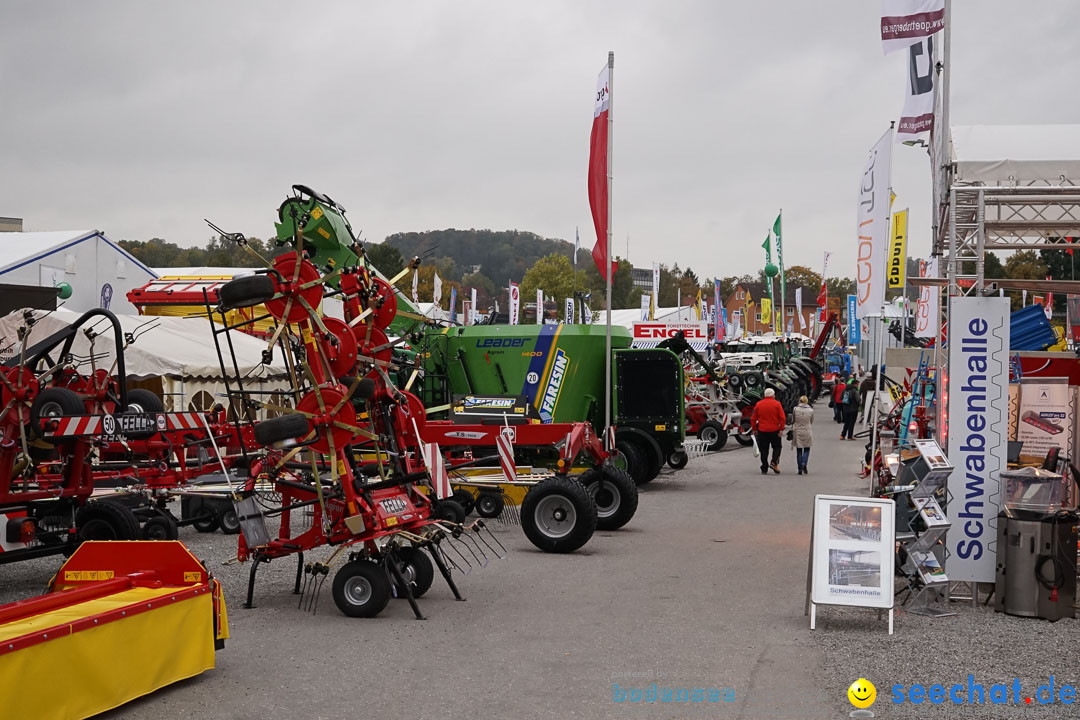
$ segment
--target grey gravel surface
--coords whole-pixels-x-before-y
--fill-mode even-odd
[[[935,705],[899,708],[888,702],[889,687],[896,683],[957,683],[971,673],[985,685],[1017,676],[1031,690],[1052,673],[1060,683],[1079,679],[1080,625],[1075,620],[1050,624],[957,607],[957,617],[933,620],[899,612],[892,638],[872,610],[821,609],[818,631],[810,633],[803,608],[812,501],[815,493],[865,494],[865,483],[854,476],[861,443],[840,442],[828,408],[819,407],[809,477],[795,475],[793,453],[785,447],[784,474],[761,476],[751,450],[734,445],[643,486],[637,517],[622,531],[600,533],[573,555],[547,555],[533,549],[517,526],[495,527],[510,556],[457,580],[468,601],[458,603],[439,580],[420,604],[429,619],[417,622],[404,601],[393,601],[380,617],[366,621],[346,618],[333,606],[328,580],[316,615],[300,611],[291,590],[295,564],[284,559],[260,567],[255,610],[241,609],[248,566],[220,564],[235,553],[235,538],[183,529],[181,538],[214,569],[225,585],[233,637],[217,656],[217,668],[123,707],[109,717],[138,718],[589,718],[847,718],[846,686],[862,675],[877,683],[880,698],[873,708],[878,717],[980,718],[1036,713],[1043,717],[1080,717],[1069,708],[1006,708]],[[660,687],[732,688],[732,702],[638,703],[613,701],[614,688],[646,687],[655,682]],[[61,561],[52,558],[0,567],[0,603],[39,593]]]

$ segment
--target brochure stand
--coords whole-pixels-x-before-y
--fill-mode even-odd
[[[934,607],[932,603],[943,592],[947,591],[949,581],[942,565],[944,550],[943,538],[951,524],[935,497],[945,485],[954,468],[934,440],[917,440],[914,444],[920,455],[907,464],[901,472],[901,483],[915,485],[908,495],[910,505],[907,523],[908,527],[901,530],[903,548],[906,552],[906,560],[901,570],[907,578],[909,595],[904,604],[910,603],[907,612],[932,617],[948,616],[956,613]]]

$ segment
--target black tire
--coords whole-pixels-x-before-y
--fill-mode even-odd
[[[645,463],[645,469],[640,478],[634,477],[636,483],[640,485],[650,482],[658,476],[665,460],[664,454],[655,438],[643,431],[635,428],[625,428],[620,431],[616,431],[616,444],[621,439],[630,441],[636,444],[642,459]]]
[[[431,560],[421,549],[411,547],[398,548],[397,555],[399,562],[398,568],[405,580],[411,584],[412,593],[414,598],[420,598],[430,589],[434,578],[434,568]],[[404,590],[396,587],[396,581],[392,580],[395,592],[395,597],[401,599],[406,597]]]
[[[219,303],[222,308],[227,310],[254,306],[272,299],[275,293],[275,288],[273,280],[269,275],[264,274],[233,278],[222,286],[218,292]]]
[[[580,475],[578,480],[586,489],[596,505],[598,530],[616,530],[627,524],[633,517],[638,506],[638,489],[629,474],[608,462],[598,468],[589,469]],[[599,482],[601,473],[604,477],[602,490]]]
[[[127,406],[123,412],[127,414],[132,413],[146,413],[155,414],[164,412],[164,403],[154,392],[140,388],[135,388],[127,390]],[[157,434],[156,429],[148,432],[134,432],[128,433],[128,437],[135,439],[146,439]]]
[[[222,503],[218,512],[217,519],[218,525],[223,533],[227,535],[239,534],[241,530],[241,525],[232,502]]]
[[[376,388],[375,380],[371,378],[362,378],[350,397],[350,400],[354,405],[358,403],[364,403],[374,396]],[[338,381],[348,390],[357,379],[353,376],[342,376]]]
[[[467,490],[459,488],[455,491],[451,497],[452,500],[460,505],[466,517],[474,510],[476,504],[476,500],[472,493]]]
[[[597,507],[581,482],[563,475],[557,475],[541,481],[529,490],[521,505],[521,523],[527,538],[540,550],[551,553],[568,553],[579,549],[592,537],[597,525]]]
[[[310,427],[306,417],[299,414],[290,413],[258,422],[254,425],[253,432],[255,442],[261,446],[270,446],[283,442],[302,438],[310,432]]]
[[[699,429],[697,434],[699,439],[707,442],[706,450],[714,452],[723,448],[728,438],[728,433],[721,423],[714,420],[706,420]]]
[[[343,565],[335,575],[332,586],[332,592],[335,603],[342,613],[350,617],[373,617],[379,614],[386,606],[391,596],[391,584],[385,569],[380,565],[369,560],[354,560]]]
[[[637,485],[645,484],[649,481],[645,479],[648,468],[648,464],[637,444],[629,440],[616,440],[616,451],[624,456],[626,465],[626,470]]]
[[[688,464],[688,456],[686,452],[679,450],[681,451],[676,451],[668,455],[667,462],[670,467],[677,470],[682,469]]]
[[[41,391],[34,400],[30,409],[30,418],[31,436],[36,437],[42,437],[43,433],[41,424],[42,420],[83,415],[87,414],[85,404],[78,394],[66,388],[52,387]],[[44,441],[51,444],[56,444],[72,438],[62,436],[60,437],[43,437]]]
[[[164,515],[157,515],[147,520],[144,524],[141,531],[142,540],[174,540],[178,539],[178,529],[176,521],[169,517]]]
[[[433,516],[437,519],[459,524],[465,521],[466,515],[461,505],[452,499],[445,499],[435,503],[433,510]]]
[[[501,493],[483,491],[479,493],[475,502],[475,510],[478,516],[485,518],[496,518],[502,513],[504,506],[504,499]]]
[[[198,511],[195,515],[203,515],[200,519],[196,520],[191,524],[198,533],[211,533],[217,530],[219,526],[217,515],[213,513],[211,509],[204,505]]]
[[[754,443],[754,439],[752,435],[748,434],[737,433],[735,435],[735,439],[741,446],[746,447],[752,446]]]
[[[104,500],[87,503],[77,512],[75,520],[78,541],[97,540],[137,540],[141,538],[141,531],[138,520],[131,509],[121,504]]]

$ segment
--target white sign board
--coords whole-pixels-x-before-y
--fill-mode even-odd
[[[1006,467],[1008,431],[1009,299],[999,297],[977,298],[953,297],[949,328],[948,421],[945,425],[948,442],[948,457],[956,469],[948,479],[950,501],[946,511],[954,524],[947,536],[948,557],[946,570],[951,581],[960,582],[994,582],[996,578],[996,553],[997,519],[1001,501],[1000,474]]]
[[[816,605],[839,605],[891,609],[894,601],[895,519],[895,502],[887,499],[816,495],[812,555],[812,602]]]
[[[1064,456],[1071,455],[1073,422],[1071,406],[1072,392],[1067,378],[1027,378],[1021,380],[1020,393],[1019,420],[1016,439],[1023,442],[1022,452],[1025,456],[1044,456],[1052,448],[1059,448]]]

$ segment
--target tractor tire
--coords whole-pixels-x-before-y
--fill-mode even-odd
[[[135,388],[127,390],[127,406],[123,413],[148,413],[153,414],[165,412],[163,401],[152,391],[140,388]],[[133,439],[145,439],[157,435],[157,430],[146,432],[132,432],[128,436]]]
[[[652,436],[641,430],[634,428],[625,428],[621,431],[616,431],[616,444],[617,448],[620,440],[635,443],[646,468],[640,476],[636,476],[631,472],[632,476],[637,484],[646,484],[657,477],[663,465],[665,458],[658,442]]]
[[[498,517],[503,511],[505,502],[501,493],[491,492],[480,492],[477,497],[475,503],[475,510],[478,516],[489,519]]]
[[[269,275],[264,274],[233,278],[218,290],[219,303],[223,309],[228,310],[250,307],[263,303],[273,298],[275,291],[274,281]]]
[[[433,509],[433,516],[437,519],[459,524],[464,523],[466,518],[466,513],[459,503],[451,499],[445,499],[436,502]]]
[[[82,415],[86,414],[86,407],[82,398],[74,392],[66,388],[52,387],[41,391],[31,404],[30,413],[30,434],[34,437],[42,437],[43,434],[41,423],[43,420]],[[61,436],[59,437],[43,437],[46,443],[55,444],[72,438]]]
[[[379,614],[386,606],[391,596],[391,584],[384,567],[369,560],[355,560],[344,564],[335,575],[332,586],[332,592],[335,603],[342,613],[350,617],[373,617]]]
[[[124,505],[104,500],[87,503],[77,512],[75,520],[78,541],[97,540],[137,540],[142,537],[138,520],[132,510]]]
[[[216,514],[208,507],[203,505],[194,514],[198,516],[201,515],[200,519],[193,522],[192,527],[199,533],[211,533],[215,531],[219,528],[219,522]]]
[[[744,409],[743,414],[743,418],[740,423],[739,431],[735,435],[736,440],[742,447],[748,447],[754,445],[754,438],[751,432],[751,421]]]
[[[679,470],[684,468],[688,463],[688,456],[686,452],[679,450],[681,451],[676,451],[668,455],[667,462],[672,469]]]
[[[466,518],[475,509],[476,503],[476,498],[469,491],[462,489],[457,489],[450,498],[461,506]]]
[[[586,488],[596,505],[598,530],[615,530],[624,526],[634,517],[638,504],[638,489],[629,474],[609,463],[605,463],[599,467],[587,470],[578,477],[578,481]],[[603,487],[600,486],[600,475],[603,475]]]
[[[615,448],[617,453],[621,454],[625,459],[625,469],[637,485],[646,484],[648,481],[644,479],[648,468],[648,464],[644,458],[641,450],[637,444],[631,441],[625,440],[617,440]]]
[[[221,503],[221,507],[218,512],[217,519],[218,524],[222,532],[227,535],[239,534],[241,530],[241,525],[236,513],[234,506],[230,501],[226,503]]]
[[[258,422],[254,425],[253,432],[255,442],[261,446],[272,446],[278,443],[302,438],[310,432],[310,428],[307,418],[302,415],[290,413]]]
[[[579,549],[592,537],[597,525],[597,508],[588,492],[580,482],[564,475],[557,475],[541,481],[526,494],[521,507],[521,524],[527,538],[540,550],[551,553],[568,553]]]
[[[405,547],[397,549],[398,568],[407,583],[410,583],[413,597],[420,598],[430,589],[434,578],[434,568],[432,562],[424,552],[414,547]],[[391,581],[394,591],[394,596],[400,600],[406,597],[404,589],[398,588],[391,575]]]
[[[143,525],[141,532],[142,539],[147,540],[174,540],[178,539],[178,530],[177,523],[171,518],[165,515],[157,515],[147,520]]]
[[[728,438],[728,432],[724,428],[722,424],[714,420],[707,420],[701,427],[697,434],[699,439],[706,442],[706,450],[713,452],[718,451],[724,447]]]

